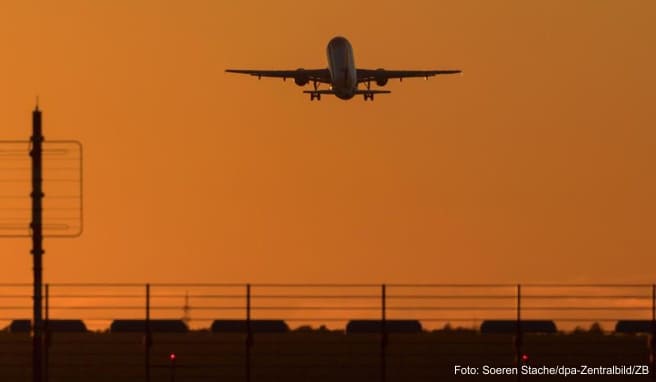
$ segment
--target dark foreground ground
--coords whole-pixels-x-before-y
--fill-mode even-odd
[[[379,335],[367,334],[347,335],[337,332],[293,332],[281,334],[255,334],[250,349],[251,381],[316,381],[361,382],[381,380],[381,341]],[[518,376],[497,376],[483,375],[483,366],[500,367],[515,365],[514,336],[485,334],[470,332],[390,334],[386,351],[386,367],[387,381],[518,381]],[[113,334],[105,333],[65,334],[52,335],[49,348],[48,375],[50,382],[103,381],[145,381],[146,356],[142,334]],[[245,336],[238,334],[222,334],[206,332],[193,332],[182,334],[154,334],[151,352],[151,381],[246,381],[247,355]],[[648,337],[631,335],[552,334],[548,335],[525,335],[522,350],[528,357],[527,365],[538,367],[545,365],[565,365],[579,368],[583,365],[597,366],[650,365]],[[31,381],[31,338],[24,334],[0,333],[0,381]],[[642,375],[586,376],[521,376],[521,381],[656,381],[653,377]],[[454,375],[456,366],[477,368],[478,377]],[[169,358],[171,353],[176,355],[174,370]],[[637,372],[646,372],[646,368],[638,368]]]

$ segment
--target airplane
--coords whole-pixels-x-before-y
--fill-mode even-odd
[[[409,77],[430,77],[441,74],[451,74],[460,73],[462,70],[386,70],[381,68],[377,69],[360,69],[355,67],[353,51],[352,46],[346,38],[338,36],[331,39],[327,46],[328,68],[324,69],[270,70],[258,70],[226,69],[226,72],[233,73],[247,74],[259,77],[275,77],[284,79],[293,78],[297,86],[304,86],[311,81],[315,90],[307,90],[302,92],[310,95],[310,100],[321,100],[321,95],[331,94],[343,100],[348,100],[359,94],[363,95],[365,101],[369,100],[374,101],[374,94],[387,94],[392,92],[385,90],[371,89],[371,81],[375,82],[378,86],[382,87],[386,85],[389,79],[396,78],[400,80]],[[329,84],[329,89],[318,89],[321,83]],[[360,83],[366,84],[366,89],[358,89]]]

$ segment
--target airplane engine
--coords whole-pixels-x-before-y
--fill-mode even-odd
[[[376,71],[381,73],[381,75],[378,76],[377,74],[376,79],[376,84],[381,87],[386,85],[388,81],[388,79],[382,75],[382,71],[383,73],[384,71],[384,69],[380,68],[376,70]]]
[[[306,85],[309,81],[309,80],[308,76],[304,73],[304,69],[303,68],[299,68],[296,72],[297,72],[294,78],[295,82],[298,86],[302,86]]]

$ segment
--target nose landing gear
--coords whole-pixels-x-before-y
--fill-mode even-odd
[[[315,98],[318,101],[322,100],[321,99],[321,95],[318,91],[318,83],[315,79],[313,82],[314,91],[310,92],[310,99],[312,102]]]
[[[366,84],[366,92],[363,93],[364,102],[365,101],[369,100],[373,101],[374,99],[374,93],[370,91],[371,85],[371,81],[367,81]]]

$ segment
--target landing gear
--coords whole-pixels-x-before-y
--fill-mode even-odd
[[[367,101],[368,99],[372,101],[374,100],[374,93],[372,92],[370,92],[371,85],[371,81],[367,81],[366,84],[367,91],[363,93],[364,101]]]
[[[318,83],[315,79],[315,81],[313,81],[314,92],[310,92],[310,99],[312,102],[315,98],[318,101],[322,100],[321,99],[321,95],[318,91]]]

